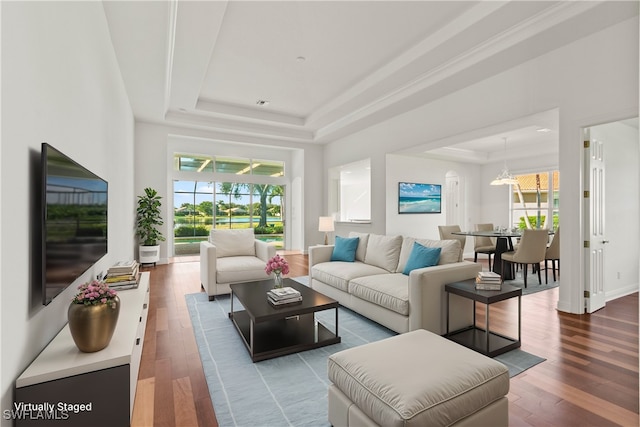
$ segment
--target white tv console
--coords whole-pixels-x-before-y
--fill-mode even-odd
[[[15,402],[35,405],[49,404],[54,406],[31,406],[34,410],[16,417],[16,426],[109,426],[129,426],[133,408],[149,304],[149,272],[142,272],[137,288],[118,292],[121,304],[118,322],[110,344],[103,350],[93,353],[84,353],[78,350],[66,325],[16,381]]]

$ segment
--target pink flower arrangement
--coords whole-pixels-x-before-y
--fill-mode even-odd
[[[93,281],[82,284],[77,287],[79,291],[72,300],[72,303],[77,304],[92,305],[107,304],[114,309],[116,308],[116,300],[115,300],[117,293],[115,290],[109,288],[108,284],[104,282],[96,280],[91,280]]]
[[[266,274],[269,275],[273,273],[285,275],[289,273],[289,267],[287,261],[282,257],[277,254],[267,262],[265,269]]]

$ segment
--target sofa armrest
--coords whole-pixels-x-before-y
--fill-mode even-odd
[[[217,266],[216,265],[217,260],[216,253],[216,247],[210,243],[204,241],[200,243],[200,278],[202,286],[209,296],[215,295]]]
[[[446,333],[446,320],[447,300],[444,288],[446,284],[475,278],[477,274],[482,268],[480,264],[467,261],[460,262],[412,270],[409,277],[409,299],[410,303],[409,330],[425,329],[441,335]],[[455,295],[450,295],[450,327],[451,331],[471,325],[473,321],[472,301]]]
[[[316,246],[310,246],[308,251],[309,265],[309,272],[313,266],[317,264],[330,261],[333,251],[334,245],[318,245]]]
[[[276,254],[276,250],[275,246],[261,240],[255,239],[255,247],[256,257],[265,262],[266,263],[270,259]]]

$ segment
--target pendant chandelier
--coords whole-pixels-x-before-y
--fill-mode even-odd
[[[504,167],[502,171],[489,185],[514,185],[518,183],[517,179],[509,172],[506,161],[507,143],[507,137],[503,138],[504,142]]]

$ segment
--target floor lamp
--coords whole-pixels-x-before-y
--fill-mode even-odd
[[[330,217],[319,217],[319,231],[325,233],[324,241],[324,245],[328,245],[328,233],[334,231],[334,222],[333,217],[328,216]]]

